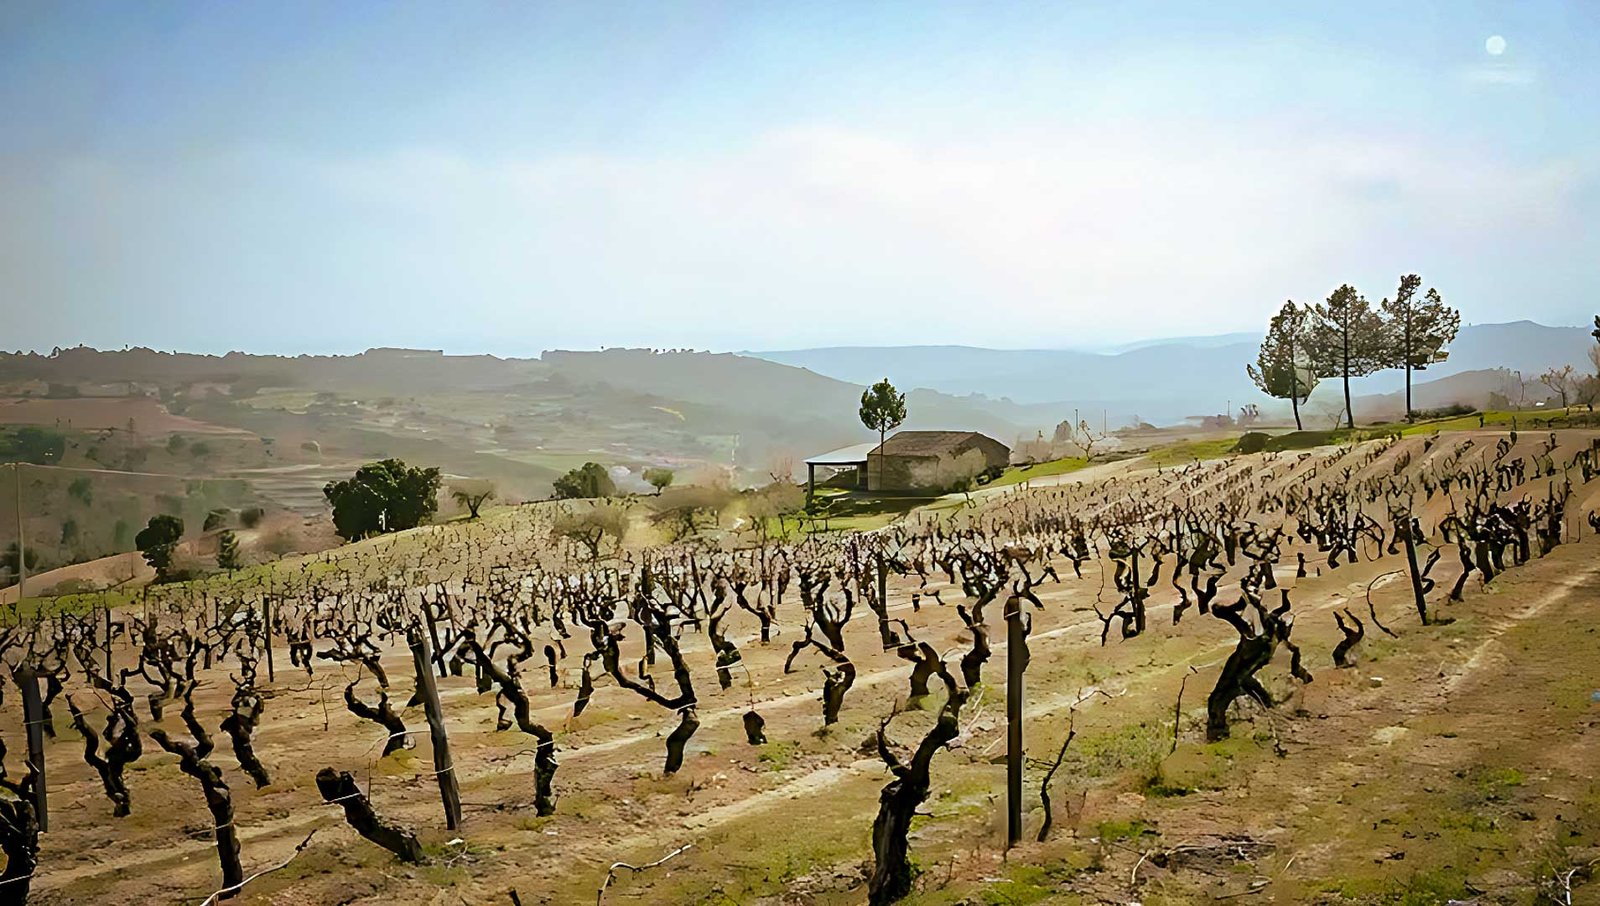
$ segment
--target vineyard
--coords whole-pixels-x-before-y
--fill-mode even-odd
[[[1600,667],[1593,656],[1600,627],[1600,440],[1593,431],[1456,431],[1164,466],[1088,469],[1053,487],[1011,486],[935,512],[916,510],[881,530],[780,538],[736,533],[666,545],[584,546],[554,528],[574,504],[521,505],[197,582],[28,603],[0,631],[4,661],[0,903],[805,903],[1260,902],[1582,901],[1589,866],[1600,860]],[[1008,815],[1008,693],[1021,692],[1021,811]]]

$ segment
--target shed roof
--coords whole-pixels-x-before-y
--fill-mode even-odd
[[[980,433],[971,431],[901,431],[890,437],[883,443],[881,451],[876,445],[869,445],[871,455],[923,457],[944,455],[970,439],[986,437]]]
[[[845,447],[812,457],[805,460],[808,465],[827,466],[835,466],[858,465],[866,462],[869,454],[877,447],[877,443],[869,442]]]

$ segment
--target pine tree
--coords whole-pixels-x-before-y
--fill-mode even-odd
[[[1426,369],[1430,365],[1443,361],[1447,354],[1444,347],[1454,340],[1460,328],[1460,316],[1457,310],[1445,304],[1437,290],[1430,287],[1421,302],[1416,301],[1416,294],[1421,284],[1420,275],[1402,275],[1394,300],[1384,299],[1380,306],[1385,319],[1386,349],[1383,367],[1403,368],[1405,372],[1405,407],[1407,420],[1412,419],[1412,372]]]
[[[883,446],[887,432],[899,427],[907,416],[905,395],[897,391],[888,379],[884,378],[863,393],[860,400],[859,417],[864,426],[880,435],[879,454],[879,479],[880,488],[884,480],[884,457]]]
[[[1367,375],[1383,367],[1387,346],[1385,324],[1363,296],[1352,286],[1345,284],[1334,290],[1324,303],[1315,306],[1308,350],[1318,377],[1337,377],[1342,379],[1347,425],[1354,429],[1353,412],[1349,382],[1351,378]]]
[[[1261,345],[1256,365],[1246,365],[1249,376],[1262,391],[1277,399],[1290,399],[1298,431],[1303,429],[1298,406],[1307,399],[1317,383],[1317,376],[1308,363],[1306,344],[1312,313],[1310,308],[1298,306],[1289,299],[1272,319]]]

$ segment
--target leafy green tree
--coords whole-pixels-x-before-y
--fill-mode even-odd
[[[585,499],[610,497],[616,495],[616,485],[604,467],[594,462],[588,462],[583,465],[570,471],[553,482],[555,497],[559,499]]]
[[[1316,386],[1317,378],[1309,363],[1306,346],[1313,311],[1288,300],[1271,320],[1267,333],[1262,342],[1256,364],[1247,366],[1247,372],[1258,388],[1271,397],[1291,400],[1297,430],[1304,430],[1299,408]]]
[[[1412,419],[1412,372],[1422,370],[1446,359],[1445,347],[1456,338],[1460,325],[1460,312],[1445,304],[1437,290],[1429,287],[1421,302],[1417,301],[1416,294],[1421,285],[1421,276],[1411,274],[1402,276],[1394,299],[1385,299],[1380,303],[1385,323],[1386,347],[1383,366],[1403,368],[1405,372],[1405,404],[1407,419]]]
[[[1308,351],[1318,377],[1339,377],[1343,384],[1345,417],[1348,427],[1354,427],[1349,379],[1373,373],[1384,365],[1386,351],[1385,326],[1380,316],[1354,287],[1345,283],[1332,292],[1325,302],[1314,307]]]
[[[414,528],[429,519],[437,510],[437,494],[442,479],[439,468],[409,467],[399,459],[387,459],[362,466],[351,479],[328,483],[324,488],[324,495],[333,508],[333,519],[337,533],[346,540],[355,540],[377,534]]]
[[[656,494],[659,496],[663,490],[672,484],[674,477],[672,470],[662,467],[652,467],[644,470],[643,475],[644,480],[655,488]]]
[[[879,451],[879,482],[883,481],[884,457],[882,450],[887,432],[898,428],[904,421],[907,415],[905,395],[896,391],[888,379],[884,378],[870,387],[862,394],[859,411],[859,417],[864,426],[878,433],[880,438]]]
[[[184,531],[184,521],[177,516],[162,514],[151,518],[146,527],[135,536],[135,546],[142,554],[147,563],[155,569],[158,581],[165,581],[169,576],[173,555]]]
[[[68,486],[68,494],[86,506],[92,505],[93,499],[92,483],[88,476],[81,476],[72,480]]]
[[[221,570],[232,571],[242,568],[243,563],[238,540],[235,534],[230,530],[223,530],[218,537],[219,545],[216,560],[217,565]]]

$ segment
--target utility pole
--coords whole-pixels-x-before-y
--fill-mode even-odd
[[[19,609],[24,596],[27,571],[25,549],[21,475],[22,462],[13,462],[16,521],[18,581],[17,586],[17,602]]]

